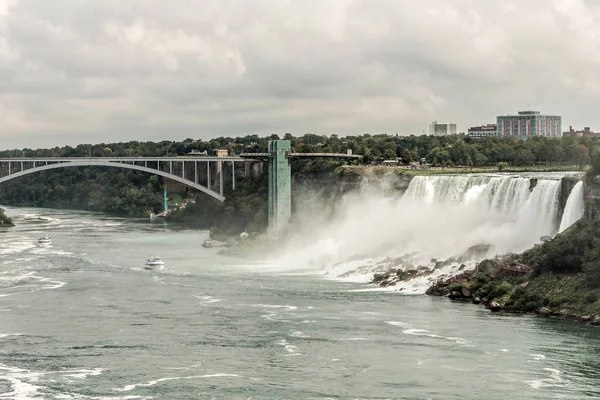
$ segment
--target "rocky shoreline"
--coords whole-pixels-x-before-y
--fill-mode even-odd
[[[591,315],[569,308],[561,307],[559,303],[553,302],[551,298],[540,299],[532,293],[528,293],[527,289],[532,283],[535,278],[531,276],[531,267],[515,262],[507,262],[501,259],[482,261],[474,271],[470,271],[449,279],[438,281],[427,290],[426,294],[433,296],[442,296],[457,302],[468,302],[481,305],[493,312],[504,312],[524,314],[533,314],[545,317],[552,317],[573,320],[595,326],[600,326],[600,315]],[[490,291],[480,291],[488,284]],[[519,302],[519,297],[525,300]]]
[[[454,276],[441,276],[426,291],[426,295],[445,297],[456,302],[479,304],[494,312],[521,313],[533,314],[543,317],[567,319],[594,326],[600,326],[600,267],[597,263],[600,252],[600,241],[595,240],[600,234],[600,221],[579,221],[571,228],[553,239],[541,238],[544,242],[521,254],[509,254],[486,259],[476,264],[475,268],[463,269]],[[405,270],[398,268],[375,274],[372,283],[383,287],[394,286],[400,282],[431,274],[431,270]]]
[[[0,227],[6,227],[6,226],[10,227],[14,227],[14,225],[11,218],[7,217],[4,213],[4,211],[1,207],[0,209]]]

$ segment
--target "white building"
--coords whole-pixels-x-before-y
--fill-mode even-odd
[[[440,124],[436,122],[438,121],[435,121],[430,124],[429,129],[429,135],[439,136],[448,135],[453,135],[457,133],[457,125],[452,123],[448,124]]]

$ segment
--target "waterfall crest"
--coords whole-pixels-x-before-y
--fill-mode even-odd
[[[579,181],[573,188],[570,193],[566,203],[565,208],[559,229],[559,233],[562,232],[572,225],[577,221],[583,217],[584,209],[584,201],[583,182]]]

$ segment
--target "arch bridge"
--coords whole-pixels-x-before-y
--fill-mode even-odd
[[[7,181],[26,175],[42,171],[60,168],[94,166],[120,168],[142,171],[164,177],[184,184],[200,191],[220,201],[226,200],[223,194],[224,184],[224,165],[231,163],[231,180],[232,188],[235,189],[236,175],[236,163],[246,164],[257,161],[248,158],[223,156],[219,157],[188,157],[72,157],[0,158],[0,184]]]
[[[60,168],[90,166],[121,168],[141,171],[161,176],[184,184],[200,191],[220,201],[225,201],[224,192],[225,165],[231,162],[231,186],[235,190],[236,170],[236,162],[246,167],[255,162],[268,162],[268,203],[269,227],[272,232],[278,232],[289,224],[291,216],[291,170],[290,159],[295,158],[333,158],[350,160],[362,157],[348,153],[292,153],[290,140],[269,140],[267,153],[244,153],[237,156],[200,156],[196,155],[172,157],[74,157],[0,158],[0,184],[28,174]],[[214,190],[214,186],[218,186],[218,191]]]

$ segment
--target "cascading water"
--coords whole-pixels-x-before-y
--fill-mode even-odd
[[[558,233],[562,232],[572,225],[577,221],[583,217],[584,209],[584,199],[583,182],[579,181],[573,188],[570,193],[566,203],[565,208]]]
[[[541,236],[553,236],[558,232],[559,197],[561,185],[560,176],[547,175],[533,177],[500,175],[450,175],[446,176],[417,176],[412,179],[406,193],[399,199],[363,194],[348,197],[339,208],[333,220],[327,223],[315,222],[320,219],[311,215],[313,224],[303,229],[299,227],[297,233],[284,250],[286,254],[277,262],[289,269],[323,271],[333,277],[356,281],[369,281],[375,272],[392,267],[405,270],[413,268],[422,269],[435,267],[435,273],[422,280],[410,281],[410,289],[415,292],[423,292],[433,278],[458,272],[463,263],[470,266],[483,257],[510,252],[520,252],[540,241]],[[489,251],[478,252],[477,256],[463,256],[475,247]],[[440,260],[449,261],[440,267]]]

